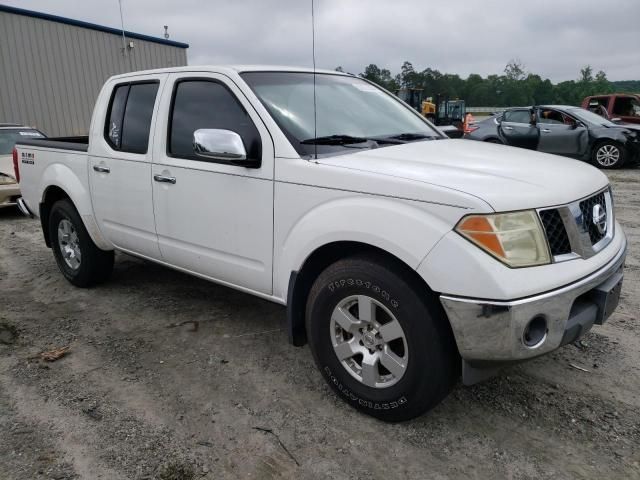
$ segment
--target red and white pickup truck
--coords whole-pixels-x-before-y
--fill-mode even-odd
[[[63,275],[74,285],[87,288],[109,278],[117,249],[287,306],[289,339],[298,346],[308,341],[320,372],[339,396],[355,407],[384,420],[404,420],[423,413],[445,397],[461,374],[465,383],[474,383],[504,365],[545,354],[573,341],[607,319],[619,301],[627,243],[624,233],[614,218],[612,194],[607,177],[591,165],[550,155],[486,143],[451,140],[397,97],[358,77],[331,71],[266,67],[188,67],[125,74],[108,79],[97,100],[87,139],[21,141],[13,157],[22,188],[21,209],[41,219],[44,236]]]
[[[612,120],[616,119],[623,122],[640,124],[640,94],[608,94],[606,95],[599,95],[587,97],[583,101],[581,107]]]

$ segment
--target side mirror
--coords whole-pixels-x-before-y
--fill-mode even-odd
[[[618,123],[622,121],[622,119],[618,117],[614,117],[616,118],[611,118],[610,121],[614,123]]]
[[[236,164],[241,165],[248,161],[246,151],[240,135],[233,131],[221,129],[197,129],[193,135],[193,147],[196,155],[207,159],[225,161]]]

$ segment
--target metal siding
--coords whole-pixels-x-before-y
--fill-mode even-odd
[[[0,11],[0,122],[19,122],[35,126],[51,136],[76,135],[87,134],[92,111],[98,94],[105,80],[113,75],[130,71],[187,65],[186,49],[136,38],[126,39],[134,42],[134,48],[122,55],[122,38],[114,34],[39,18]]]

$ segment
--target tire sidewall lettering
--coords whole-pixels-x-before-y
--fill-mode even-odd
[[[359,279],[348,278],[346,279],[337,280],[327,284],[328,290],[333,293],[339,289],[353,286],[364,287],[370,290],[377,295],[381,297],[395,309],[399,308],[400,304],[396,299],[392,297],[390,293],[379,286],[370,282]]]
[[[342,394],[350,401],[358,404],[359,406],[375,410],[389,410],[401,407],[407,404],[408,400],[403,396],[394,401],[384,402],[375,402],[361,398],[356,395],[340,382],[340,381],[331,371],[330,366],[325,366],[323,370],[329,382],[333,384],[338,390]]]

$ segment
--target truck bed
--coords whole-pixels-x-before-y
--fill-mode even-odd
[[[84,152],[88,152],[88,136],[72,136],[68,137],[58,137],[42,139],[27,139],[21,140],[16,143],[17,146],[30,146],[51,148]]]

